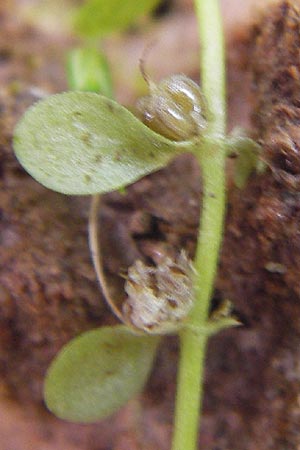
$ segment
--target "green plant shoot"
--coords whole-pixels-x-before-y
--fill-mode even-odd
[[[99,194],[123,188],[144,176],[165,166],[179,154],[192,151],[201,167],[204,189],[198,239],[192,279],[193,305],[184,322],[175,329],[180,339],[180,356],[173,441],[172,450],[196,450],[201,406],[205,356],[208,337],[219,330],[239,324],[231,316],[229,307],[224,317],[209,319],[209,310],[222,238],[226,198],[225,159],[229,152],[239,153],[235,182],[241,189],[257,162],[258,146],[244,136],[226,137],[225,65],[223,35],[218,0],[195,0],[201,43],[201,64],[202,94],[205,99],[207,116],[203,122],[201,103],[193,103],[199,88],[192,81],[181,75],[163,81],[158,87],[149,82],[152,94],[149,112],[155,113],[155,108],[161,108],[159,117],[165,118],[163,124],[157,121],[153,130],[147,127],[125,108],[109,98],[112,94],[108,73],[94,51],[74,51],[69,60],[69,78],[71,87],[83,91],[103,90],[106,96],[88,92],[69,92],[46,98],[29,109],[16,127],[14,138],[14,147],[18,160],[34,178],[47,187],[65,194]],[[45,386],[45,397],[49,408],[57,415],[68,420],[86,422],[98,420],[114,412],[140,391],[147,380],[160,338],[123,326],[102,328],[85,333],[69,343],[55,359],[49,370]],[[80,9],[76,24],[84,34],[98,35],[127,27],[135,18],[153,8],[158,1],[152,0],[137,2],[133,0],[105,2],[98,0],[90,0]],[[149,273],[147,267],[137,265],[130,272],[134,282],[139,269]],[[172,275],[173,261],[167,261],[168,277]],[[185,114],[192,114],[193,125]],[[157,274],[152,267],[151,277]],[[166,130],[168,138],[161,135]],[[188,87],[189,97],[183,86]]]
[[[100,93],[109,98],[113,98],[113,92],[111,76],[108,63],[106,58],[96,47],[82,47],[69,51],[67,59],[67,71],[68,83],[71,90],[86,91]]]

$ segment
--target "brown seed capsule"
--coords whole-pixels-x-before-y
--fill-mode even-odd
[[[181,252],[175,261],[167,256],[157,267],[147,266],[141,261],[137,261],[134,265],[129,268],[125,289],[128,297],[123,306],[123,313],[125,321],[131,323],[134,327],[146,332],[156,334],[164,334],[172,332],[179,328],[181,323],[188,314],[193,304],[194,299],[193,286],[193,269],[191,261],[187,257],[185,252]]]
[[[200,135],[207,126],[205,100],[200,88],[196,83],[184,75],[173,75],[163,80],[157,85],[146,78],[150,91],[149,95],[138,100],[137,107],[143,121],[149,128],[166,137],[173,140],[179,141],[191,139],[192,137]]]

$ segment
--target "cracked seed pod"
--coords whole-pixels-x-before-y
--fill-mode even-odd
[[[143,69],[142,70],[144,77],[149,86],[150,94],[138,100],[137,107],[143,122],[154,131],[172,140],[179,141],[188,140],[194,137],[202,134],[207,125],[206,102],[199,86],[193,81],[184,75],[173,75],[163,80],[157,85],[148,79]]]
[[[174,332],[179,328],[191,309],[194,301],[193,282],[193,275],[194,271],[191,261],[187,258],[186,253],[182,251],[175,261],[168,256],[156,267],[148,266],[138,259],[129,269],[125,289],[128,297],[123,306],[123,314],[125,321],[130,323],[134,327],[147,333],[160,334],[165,334]]]

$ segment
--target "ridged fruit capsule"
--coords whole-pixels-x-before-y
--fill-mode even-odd
[[[205,99],[199,86],[192,80],[186,76],[181,74],[173,75],[163,80],[157,85],[147,78],[143,72],[145,79],[149,86],[150,94],[139,99],[137,103],[137,108],[141,116],[142,121],[150,128],[154,131],[172,140],[181,141],[190,139],[201,134],[207,125]]]

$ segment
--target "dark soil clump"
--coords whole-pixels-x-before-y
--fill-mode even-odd
[[[256,102],[254,106],[255,112],[253,116],[253,122],[257,130],[258,137],[263,141],[266,159],[273,171],[274,177],[280,181],[288,191],[293,190],[298,192],[300,185],[299,175],[300,169],[299,145],[300,139],[299,123],[300,119],[300,101],[299,97],[300,83],[300,11],[297,2],[283,1],[274,9],[272,15],[267,14],[263,21],[255,28],[251,37],[256,45],[252,56],[253,78]]]
[[[253,29],[249,42],[253,42],[253,49],[249,56],[253,78],[253,98],[254,104],[253,123],[256,136],[263,146],[263,157],[269,168],[261,177],[254,177],[242,192],[232,192],[228,213],[227,225],[218,286],[223,295],[232,299],[246,327],[212,343],[212,352],[217,351],[210,361],[209,391],[218,393],[217,404],[233,405],[224,413],[226,428],[232,436],[224,440],[230,448],[263,450],[299,449],[300,439],[298,428],[300,413],[299,399],[300,385],[299,347],[300,287],[299,281],[300,265],[300,198],[298,193],[300,170],[300,137],[298,129],[300,116],[299,101],[299,60],[300,14],[299,5],[290,1],[282,1],[269,10]],[[226,360],[220,368],[215,362],[220,351],[226,354]],[[208,404],[213,405],[212,399],[208,394]],[[222,386],[216,389],[219,379]]]

